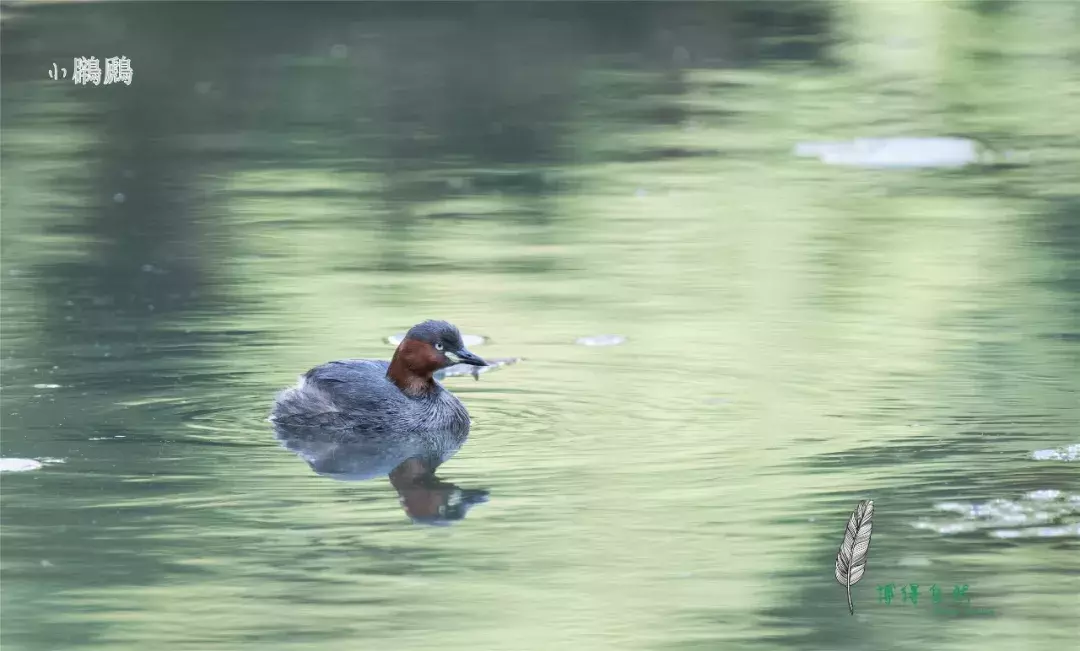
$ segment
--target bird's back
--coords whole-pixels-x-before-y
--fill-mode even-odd
[[[305,381],[330,396],[339,411],[354,413],[375,412],[389,408],[402,401],[403,396],[400,391],[387,377],[388,362],[380,360],[351,359],[329,362],[309,370],[304,377]]]
[[[445,431],[462,431],[461,440],[468,434],[469,416],[463,405],[436,382],[430,394],[416,397],[407,396],[387,376],[388,362],[380,360],[351,359],[330,362],[313,368],[301,377],[297,385],[279,394],[271,416],[275,421],[332,421],[336,424],[347,423],[356,429],[370,432]]]

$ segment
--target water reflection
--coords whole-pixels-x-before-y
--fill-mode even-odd
[[[318,426],[273,422],[275,435],[281,445],[305,461],[319,475],[340,481],[362,481],[388,476],[407,515],[417,524],[444,525],[463,519],[472,507],[488,500],[488,490],[463,488],[439,478],[433,473],[442,459],[430,453],[426,436],[404,433],[399,436],[382,438],[377,442],[344,423],[329,421]]]

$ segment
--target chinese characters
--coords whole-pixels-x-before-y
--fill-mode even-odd
[[[77,57],[73,59],[72,80],[76,85],[108,85],[121,83],[130,86],[132,82],[133,72],[130,59],[123,56],[105,58],[105,68],[102,72],[99,59],[95,57]],[[48,73],[51,79],[67,78],[68,68],[60,68],[54,63]]]
[[[984,614],[993,614],[991,609],[970,609],[969,584],[956,584],[952,586],[950,602],[944,602],[944,590],[936,583],[928,587],[930,602],[935,610],[950,609],[958,609],[964,612]],[[898,591],[901,599],[898,603],[909,603],[913,606],[918,606],[926,593],[920,590],[920,584],[911,583],[898,586],[895,582],[877,586],[878,604],[891,605],[896,600]]]

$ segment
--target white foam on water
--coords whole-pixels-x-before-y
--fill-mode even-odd
[[[1080,444],[1073,444],[1063,448],[1053,449],[1036,450],[1032,454],[1033,460],[1046,461],[1075,461],[1080,460]]]
[[[894,138],[859,138],[848,141],[797,143],[793,152],[796,156],[818,158],[821,162],[832,165],[874,168],[956,168],[979,162],[989,162],[991,153],[978,143],[970,139],[950,137],[898,137]]]
[[[998,530],[991,532],[991,536],[1004,539],[1035,538],[1080,537],[1080,523],[1077,524],[1047,527],[1034,527],[1019,529],[1007,530]]]
[[[951,514],[951,518],[932,520],[924,518],[911,524],[915,528],[933,531],[943,535],[984,531],[997,538],[1019,538],[1080,536],[1080,494],[1071,494],[1055,489],[1041,489],[1028,492],[1016,500],[997,498],[980,503],[956,502],[941,502],[934,505],[934,509],[945,514]]]
[[[0,458],[0,472],[23,472],[41,469],[44,465],[64,463],[66,460],[61,458],[43,457],[38,459],[12,458]]]
[[[586,336],[578,338],[575,343],[579,345],[590,346],[613,346],[623,344],[626,340],[625,336],[606,334],[604,335]]]
[[[0,472],[21,472],[39,469],[44,465],[41,462],[33,459],[11,458],[0,458]]]

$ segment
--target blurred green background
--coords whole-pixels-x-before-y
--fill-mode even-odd
[[[5,4],[0,8],[2,143],[2,395],[0,457],[54,459],[36,471],[2,474],[2,642],[4,651],[58,649],[794,649],[1063,650],[1080,637],[1080,473],[1075,462],[1032,460],[1033,451],[1080,443],[1080,12],[1076,2],[813,2],[679,3],[115,3]],[[275,442],[265,418],[276,390],[328,358],[390,356],[383,338],[431,317],[492,338],[478,354],[526,360],[482,377],[446,380],[475,418],[471,440],[439,473],[460,486],[491,490],[491,500],[450,529],[411,525],[386,480],[347,484],[320,477]],[[954,134],[1023,153],[1023,164],[916,170],[842,169],[791,155],[798,141]],[[850,509],[867,497],[878,507],[868,569],[850,615],[832,566]],[[53,63],[123,55],[132,60],[133,84],[92,87],[47,77]],[[973,612],[932,610],[929,585],[968,585]],[[576,337],[609,333],[628,337],[621,347],[578,347]],[[902,603],[899,585],[922,585],[920,604]],[[878,603],[878,585],[898,584],[893,604]]]

